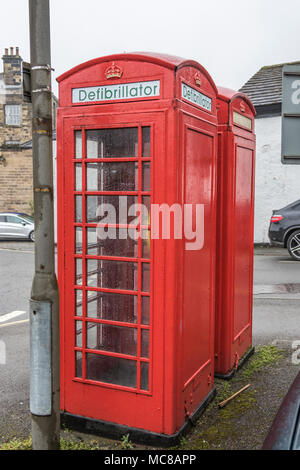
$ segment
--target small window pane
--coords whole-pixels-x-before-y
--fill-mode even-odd
[[[137,290],[138,281],[137,276],[137,263],[100,260],[87,260],[87,285],[96,288],[105,288],[125,290]]]
[[[77,254],[83,253],[82,252],[82,228],[80,227],[76,227],[75,233],[76,241],[75,240],[76,246],[76,250],[75,250]]]
[[[142,258],[146,259],[150,259],[150,230],[142,230]]]
[[[128,355],[135,356],[137,355],[137,330],[133,328],[122,327],[109,325],[105,325],[89,322],[87,325],[87,348]]]
[[[76,164],[75,167],[75,190],[78,191],[82,191],[82,164]]]
[[[82,157],[82,132],[80,131],[75,131],[75,158],[81,159]]]
[[[123,386],[134,388],[136,388],[137,374],[137,370],[136,361],[132,360],[118,358],[87,353],[86,358],[86,369],[87,379]]]
[[[142,225],[149,225],[150,223],[150,209],[151,211],[150,200],[151,202],[150,196],[144,196],[142,199],[143,208],[142,221]]]
[[[106,293],[94,291],[87,291],[87,315],[89,318],[93,318],[130,323],[137,323],[137,296],[133,295],[118,294]]]
[[[142,296],[142,303],[141,307],[142,313],[142,324],[147,325],[149,325],[150,319],[150,297]]]
[[[141,356],[145,358],[149,358],[149,331],[147,330],[142,330],[141,339]]]
[[[76,328],[76,347],[78,347],[82,348],[82,323],[81,321],[77,321],[75,322]]]
[[[112,228],[107,231],[107,229],[101,228],[87,228],[87,252],[89,255],[104,256],[115,256],[122,257],[137,258],[138,254],[138,240],[135,240],[128,236],[128,229],[118,229]],[[102,239],[101,236],[108,236],[109,233],[111,238]]]
[[[143,292],[150,292],[150,264],[143,263],[142,268],[142,288]]]
[[[142,128],[143,142],[143,157],[150,157],[150,127],[144,127]]]
[[[147,363],[143,363],[142,361],[141,366],[141,390],[149,391],[149,364]]]
[[[146,162],[148,163],[143,163],[143,191],[149,191],[151,190],[150,185],[150,163]]]
[[[81,223],[82,221],[82,196],[75,196],[75,220],[77,223]]]
[[[79,378],[82,378],[82,352],[78,351],[76,351],[75,354],[75,376]]]
[[[122,128],[120,129],[112,129],[92,130],[86,131],[87,147],[87,158],[107,158],[138,157],[138,128]]]
[[[75,315],[78,316],[82,316],[82,306],[83,298],[82,291],[80,290],[76,290],[75,292],[76,306],[76,310]]]
[[[5,124],[7,125],[20,126],[21,124],[21,106],[19,105],[6,105],[5,108]]]
[[[76,259],[76,267],[75,284],[78,285],[82,285],[82,259]]]
[[[91,163],[87,164],[87,191],[138,191],[138,165],[133,162],[125,162],[123,163]]]

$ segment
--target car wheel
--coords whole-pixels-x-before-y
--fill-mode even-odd
[[[287,242],[287,246],[288,250],[289,253],[292,258],[298,261],[300,261],[300,230],[298,230],[291,234]]]
[[[33,242],[35,241],[35,233],[33,230],[29,235],[29,239]]]

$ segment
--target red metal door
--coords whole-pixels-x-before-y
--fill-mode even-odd
[[[215,197],[216,140],[216,126],[186,114],[182,114],[183,144],[182,154],[184,159],[182,176],[183,180],[183,191],[182,195],[184,204],[193,206],[193,230],[198,233],[198,237],[202,239],[202,243],[197,245],[197,249],[187,249],[187,245],[183,246],[184,253],[182,295],[183,335],[183,364],[182,368],[183,392],[186,414],[190,416],[213,389],[214,325],[215,247],[216,204]],[[195,205],[202,206],[204,215],[199,226],[195,225]]]
[[[164,121],[161,114],[149,114],[135,116],[120,114],[114,116],[98,115],[81,118],[64,118],[63,123],[63,193],[61,201],[60,234],[64,239],[64,246],[60,253],[60,280],[62,316],[62,408],[69,413],[163,433],[163,413],[162,409],[163,377],[162,359],[163,355],[163,316],[157,307],[153,308],[154,303],[162,304],[155,296],[154,273],[157,285],[163,285],[161,263],[163,259],[159,245],[149,241],[150,219],[145,211],[138,214],[132,204],[142,204],[150,210],[150,204],[155,198],[153,181],[159,175],[163,152]]]
[[[251,330],[253,279],[253,216],[253,190],[254,168],[253,162],[254,158],[254,143],[236,136],[235,137],[235,163],[234,216],[234,244],[233,249],[234,255],[233,278],[233,319],[232,344],[242,340],[241,336],[248,330],[250,342],[246,347],[251,346]],[[244,344],[239,351],[238,344],[236,348],[239,355],[245,352]]]

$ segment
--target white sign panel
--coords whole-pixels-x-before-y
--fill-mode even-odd
[[[159,79],[154,81],[151,81],[110,85],[91,87],[76,88],[72,90],[72,103],[76,104],[79,103],[83,103],[104,102],[108,101],[131,100],[142,98],[159,97],[160,95],[160,83]]]
[[[240,125],[247,128],[247,129],[252,130],[252,120],[241,114],[235,111],[233,113],[233,122],[238,125]]]
[[[282,164],[300,164],[300,135],[299,131],[300,127],[300,65],[285,65],[283,68],[283,82],[282,105]]]
[[[184,83],[182,83],[181,91],[182,93],[182,98],[206,110],[211,111],[212,109],[212,99]]]

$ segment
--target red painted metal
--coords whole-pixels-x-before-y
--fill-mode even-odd
[[[61,396],[62,410],[71,414],[168,435],[175,434],[213,391],[215,258],[217,135],[216,87],[206,70],[196,62],[157,54],[134,53],[99,58],[78,66],[59,78],[60,91],[57,134],[58,140],[58,252],[61,322]],[[151,198],[151,204],[205,204],[204,247],[196,251],[186,251],[186,239],[150,239],[150,257],[140,238],[133,249],[121,253],[118,246],[110,241],[103,250],[91,252],[90,235],[97,225],[89,209],[90,197],[113,199],[125,195],[136,198],[140,204],[145,196]],[[151,80],[160,80],[160,97],[106,102],[72,104],[72,88],[141,82]],[[137,128],[136,154],[103,157],[88,155],[86,141],[92,131],[109,133],[113,130]],[[131,174],[130,165],[137,165],[137,186],[125,191],[96,188],[89,190],[89,165],[100,163],[117,165],[126,162],[126,175]],[[181,97],[182,82],[211,99],[212,108],[207,110]],[[117,362],[129,368],[125,379],[108,378]],[[150,128],[150,152],[143,154],[142,135],[144,128]],[[143,187],[142,165],[147,161],[150,166],[150,188]],[[130,222],[121,222],[115,228],[129,228]],[[76,155],[75,135],[82,140]],[[152,228],[150,224],[138,225],[138,231]],[[106,75],[115,72],[121,76],[107,80]],[[149,321],[144,318],[149,304]],[[91,305],[95,308],[94,316],[90,316]],[[81,237],[76,242],[75,231]],[[102,183],[109,186],[109,179]],[[75,261],[79,267],[75,273]],[[91,342],[92,331],[96,333]]]
[[[255,135],[254,126],[255,109],[246,95],[220,87],[217,101],[218,111],[218,206],[217,229],[216,298],[215,370],[215,374],[228,377],[237,365],[238,358],[242,358],[252,345],[252,306],[253,284],[253,246],[254,210]]]

